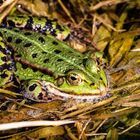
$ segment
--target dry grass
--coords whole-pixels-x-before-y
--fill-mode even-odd
[[[0,113],[1,123],[5,123],[38,120],[55,120],[57,127],[50,123],[44,127],[40,124],[38,128],[33,127],[34,123],[30,126],[34,128],[17,129],[0,132],[0,139],[20,139],[20,140],[41,138],[54,139],[70,139],[74,140],[101,139],[113,140],[122,139],[140,139],[140,113],[139,109],[140,105],[140,25],[140,1],[138,0],[133,1],[129,0],[100,0],[102,1],[94,0],[72,0],[64,1],[60,0],[56,1],[50,0],[46,2],[46,3],[40,0],[20,0],[13,3],[15,4],[8,6],[6,5],[4,10],[0,9],[1,14],[0,21],[11,11],[15,11],[12,6],[18,5],[17,7],[18,11],[26,14],[30,12],[31,14],[39,16],[48,16],[54,18],[56,18],[64,24],[70,23],[72,27],[77,29],[82,28],[84,33],[86,33],[86,38],[90,39],[90,44],[86,45],[86,50],[92,50],[94,45],[99,50],[103,51],[108,61],[106,67],[108,78],[110,85],[110,91],[111,97],[98,103],[79,103],[75,104],[72,100],[66,103],[59,101],[48,103],[25,103],[25,101],[19,98],[16,93],[2,89],[0,89],[0,92],[6,94],[1,94],[0,99],[0,105],[1,111]],[[61,126],[57,124],[57,120],[64,120]],[[65,124],[64,122],[70,121],[75,121],[70,124]],[[84,42],[81,41],[83,46],[85,46]]]

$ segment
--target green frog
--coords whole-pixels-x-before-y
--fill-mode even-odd
[[[5,19],[0,30],[0,86],[2,86],[8,82],[12,80],[13,75],[19,79],[22,83],[22,92],[25,97],[37,101],[47,101],[45,102],[56,100],[67,100],[71,99],[82,102],[85,101],[95,102],[99,101],[108,97],[107,91],[108,89],[108,84],[105,72],[96,59],[92,59],[89,54],[79,52],[70,47],[63,41],[70,35],[70,31],[67,26],[63,26],[57,23],[57,21],[53,20],[43,17],[42,18],[29,16],[10,16]]]

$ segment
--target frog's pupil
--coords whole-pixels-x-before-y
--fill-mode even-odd
[[[72,81],[77,80],[76,77],[72,76],[71,76],[71,78],[70,76],[71,80],[74,80]]]
[[[33,91],[37,86],[37,84],[34,84],[30,86],[29,89],[31,91]]]

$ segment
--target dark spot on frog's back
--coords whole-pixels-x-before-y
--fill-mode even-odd
[[[31,91],[35,90],[35,89],[37,86],[37,84],[34,84],[30,86],[29,89]]]
[[[0,58],[2,59],[1,60],[5,62],[7,61],[7,57],[5,56]]]
[[[86,58],[84,58],[83,61],[84,67],[86,64],[88,59]]]
[[[56,26],[56,30],[57,29],[61,31],[64,31],[64,29],[62,29],[62,28],[58,23]]]
[[[61,51],[59,50],[54,50],[54,53],[57,54],[61,53]]]
[[[22,64],[22,68],[25,69],[29,68],[28,67],[28,65],[24,64]]]
[[[47,52],[43,51],[42,54],[47,54]]]
[[[55,37],[57,36],[56,31],[54,30],[50,32],[51,35]]]
[[[47,58],[42,62],[46,63],[50,60]]]
[[[22,54],[15,54],[15,58],[16,56],[18,58],[19,56],[19,58],[22,57]]]
[[[33,72],[37,72],[39,70],[36,68],[32,68]]]
[[[10,70],[11,68],[10,64],[5,63],[1,65],[0,66],[0,71],[3,71],[5,69]]]
[[[41,43],[45,43],[45,39],[43,37],[39,37],[38,39]]]
[[[25,36],[32,35],[32,33],[30,32],[25,32],[24,34]]]
[[[0,75],[2,77],[0,78],[4,78],[8,77],[8,75],[4,73]]]
[[[7,22],[9,26],[14,27],[15,27],[15,23],[11,20],[8,20]]]
[[[17,34],[18,32],[19,34],[20,30],[15,28],[14,30]],[[10,28],[9,27],[9,29],[10,29]]]
[[[33,53],[35,54],[32,54],[32,58],[36,58],[37,57],[37,53]]]
[[[0,45],[0,51],[5,54],[7,54],[7,50]]]
[[[23,46],[25,47],[29,47],[32,46],[32,43],[27,43]]]
[[[63,61],[63,59],[57,59],[57,62],[59,62]]]
[[[23,18],[25,16],[20,15],[16,16],[19,18]]]
[[[25,26],[26,29],[32,29],[33,27],[33,19],[30,15],[28,21],[27,19],[27,24]]]
[[[12,37],[10,35],[7,39],[8,42],[12,42]]]
[[[21,39],[17,38],[15,42],[17,44],[21,43],[23,41]]]
[[[3,35],[0,31],[0,36],[3,37]]]
[[[58,42],[55,41],[51,42],[55,45],[58,45]]]

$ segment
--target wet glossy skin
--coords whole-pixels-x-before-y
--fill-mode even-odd
[[[14,74],[21,80],[24,80],[25,82],[24,86],[26,95],[31,94],[28,97],[38,100],[45,99],[48,95],[53,101],[53,97],[58,96],[57,99],[59,98],[59,94],[63,99],[73,98],[75,99],[82,98],[79,100],[90,99],[97,100],[101,99],[106,96],[107,90],[107,81],[106,76],[102,68],[97,65],[96,61],[91,59],[88,55],[85,55],[71,48],[61,40],[65,39],[69,34],[69,30],[65,31],[66,27],[60,26],[61,30],[58,29],[58,25],[54,25],[55,22],[48,22],[51,29],[48,28],[45,18],[41,19],[29,17],[30,18],[17,17],[11,18],[10,16],[4,24],[3,23],[4,27],[0,28],[1,42],[1,51],[0,55],[1,59],[0,63],[1,71],[1,80],[0,78],[1,85],[5,84],[10,77]],[[7,46],[10,46],[14,52],[13,55],[16,66],[16,70],[15,72],[12,60],[10,57],[11,51],[8,55],[2,50],[8,50]],[[13,28],[9,28],[7,24],[13,24],[10,26],[16,26]],[[55,35],[51,33],[52,29],[55,34]],[[41,29],[45,27],[47,27],[47,29]],[[37,32],[32,31],[37,29]],[[60,40],[54,38],[56,37],[60,39]],[[17,29],[18,26],[21,29]],[[55,94],[52,94],[54,90]]]

